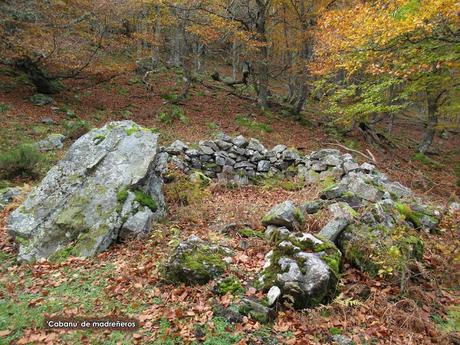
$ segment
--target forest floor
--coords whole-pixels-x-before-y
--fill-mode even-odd
[[[290,185],[279,181],[273,184],[229,189],[213,184],[204,190],[191,205],[181,206],[165,188],[169,210],[167,220],[155,227],[148,239],[118,244],[93,259],[72,258],[56,263],[42,261],[32,264],[16,265],[14,244],[6,232],[7,215],[22,201],[17,200],[0,213],[0,344],[170,344],[193,343],[216,344],[331,344],[332,335],[345,334],[359,344],[449,344],[460,338],[459,237],[460,214],[445,216],[438,234],[420,234],[425,243],[424,271],[402,283],[394,279],[372,278],[345,264],[340,282],[340,295],[329,305],[302,311],[280,310],[274,324],[264,325],[247,318],[234,326],[217,312],[216,305],[228,306],[242,297],[228,294],[220,297],[213,293],[213,282],[197,287],[171,286],[161,282],[160,265],[177,243],[193,234],[220,242],[233,249],[236,255],[227,273],[239,278],[247,296],[258,293],[249,285],[262,266],[268,246],[262,238],[261,217],[276,203],[289,199],[300,202],[314,199],[319,193],[314,187],[291,191]],[[33,105],[29,99],[34,93],[31,86],[23,85],[20,76],[0,77],[0,150],[5,150],[21,142],[37,141],[52,133],[66,133],[66,122],[79,118],[97,127],[109,121],[130,119],[145,127],[156,128],[160,131],[162,144],[166,145],[176,139],[193,142],[212,137],[219,131],[258,138],[268,147],[281,143],[305,152],[340,145],[363,152],[370,150],[376,158],[378,168],[393,179],[408,186],[424,199],[446,206],[449,200],[457,199],[460,191],[456,184],[455,165],[460,159],[460,138],[451,134],[448,139],[436,138],[434,145],[439,152],[432,160],[423,162],[412,159],[416,140],[422,136],[423,127],[397,119],[390,137],[397,147],[384,153],[369,145],[355,131],[344,137],[325,130],[321,123],[324,118],[320,112],[310,108],[304,116],[309,120],[302,124],[279,111],[261,111],[252,102],[236,97],[206,81],[194,85],[187,100],[178,108],[170,104],[181,90],[181,76],[172,71],[162,71],[152,79],[153,90],[148,91],[138,76],[130,71],[102,83],[80,79],[67,83],[68,90],[54,98],[54,103],[40,107]],[[76,317],[100,317],[108,315],[125,315],[137,318],[143,326],[133,333],[104,331],[50,331],[43,328],[43,318],[53,315]],[[255,235],[246,239],[237,231],[223,235],[215,230],[229,223],[235,223],[254,228]],[[72,142],[68,141],[65,148],[48,156],[50,164],[60,158]],[[316,232],[321,228],[321,223],[307,222],[307,231]],[[15,180],[13,184],[32,186],[40,181]],[[54,119],[55,125],[41,123],[45,117]]]

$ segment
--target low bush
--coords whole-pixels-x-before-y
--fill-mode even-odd
[[[27,144],[22,144],[10,150],[0,153],[0,178],[12,178],[20,176],[21,177],[34,177],[38,176],[40,164],[44,161],[44,156],[35,146]]]
[[[73,140],[77,139],[88,132],[91,128],[90,124],[86,121],[81,119],[76,119],[78,120],[71,121],[67,121],[64,126],[65,128],[65,134],[66,138]]]

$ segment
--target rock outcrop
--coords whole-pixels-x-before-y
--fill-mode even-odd
[[[32,191],[25,202],[10,215],[8,229],[19,245],[18,259],[28,261],[55,256],[75,255],[84,257],[94,255],[106,249],[118,237],[122,228],[125,237],[149,230],[149,222],[164,215],[165,206],[162,191],[162,181],[161,174],[165,168],[165,157],[158,153],[158,135],[130,121],[111,122],[102,128],[93,130],[80,138],[72,145],[63,159],[50,170],[39,186]]]

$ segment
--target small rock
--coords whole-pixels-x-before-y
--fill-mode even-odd
[[[235,137],[232,141],[233,144],[240,148],[245,148],[248,144],[247,140],[242,135],[238,135],[240,136]]]
[[[321,199],[325,199],[329,200],[338,198],[344,194],[347,190],[346,186],[339,184],[340,185],[336,185],[329,187],[331,188],[327,188],[321,192],[320,197]]]
[[[351,160],[345,160],[343,164],[343,166],[345,173],[349,173],[351,171],[357,170],[359,168],[359,164]]]
[[[247,148],[249,150],[251,150],[256,151],[260,153],[264,153],[266,150],[265,148],[259,140],[252,138],[249,141]]]
[[[299,208],[296,207],[292,201],[288,200],[280,204],[274,206],[265,216],[262,221],[263,225],[266,226],[270,225],[283,226],[287,227],[288,229],[292,229],[296,230],[300,228],[304,221],[303,216]]]
[[[264,160],[262,160],[258,162],[257,167],[257,171],[262,172],[268,172],[270,169],[270,161]]]
[[[255,166],[254,164],[247,161],[241,161],[243,162],[236,163],[234,166],[235,169],[248,168],[255,168]]]
[[[355,179],[349,184],[349,188],[352,193],[353,193],[358,197],[371,202],[375,202],[381,199],[383,195],[383,192],[379,190],[375,187],[371,185],[366,183],[361,179],[357,178],[359,179]]]
[[[56,123],[53,119],[49,117],[44,117],[46,118],[42,118],[41,122],[44,124],[51,125],[57,124]]]
[[[314,214],[318,212],[323,206],[324,205],[324,201],[322,200],[313,200],[315,201],[308,202],[302,205],[300,208],[303,214]]]
[[[141,236],[147,234],[151,230],[152,222],[154,215],[152,211],[148,208],[144,206],[144,209],[138,212],[129,218],[123,225],[120,231],[119,235],[120,239],[124,240]]]
[[[353,345],[354,343],[352,339],[346,336],[342,335],[333,335],[332,337],[333,341],[337,343],[339,345]]]
[[[338,166],[342,164],[342,162],[340,158],[336,155],[329,155],[325,157],[322,160],[323,163],[330,166]]]
[[[275,311],[272,309],[265,306],[261,303],[257,301],[247,298],[243,298],[240,303],[239,310],[241,314],[249,316],[253,319],[261,323],[269,323],[275,319]]]
[[[51,103],[54,101],[53,98],[47,95],[39,93],[35,94],[34,94],[30,99],[34,105],[41,106]]]
[[[185,152],[188,148],[188,146],[180,140],[175,140],[171,145],[166,148],[166,152],[170,153],[168,154],[176,155],[180,153]]]
[[[281,295],[281,291],[279,287],[275,286],[272,286],[268,292],[267,295],[268,306],[270,306],[274,305],[277,300],[280,296]]]
[[[338,156],[340,155],[340,151],[339,151],[335,149],[323,149],[316,152],[314,152],[310,155],[310,159],[315,160],[320,160],[327,156],[331,155]]]
[[[61,134],[49,134],[47,138],[36,143],[35,146],[41,151],[49,151],[57,149],[61,149],[63,146],[63,142],[65,138],[65,136]]]
[[[376,169],[375,165],[371,164],[366,162],[367,163],[363,163],[360,167],[361,170],[362,168],[362,170],[370,173],[374,171]]]
[[[332,214],[334,219],[335,218],[343,218],[349,221],[352,221],[356,212],[345,202],[338,202],[340,203],[336,203],[329,205],[328,209]]]
[[[460,203],[456,202],[453,202],[449,204],[448,208],[448,212],[452,214],[460,211]]]
[[[7,188],[0,190],[0,211],[4,209],[4,207],[13,201],[14,197],[15,197],[21,194],[21,189],[18,187],[7,187]]]
[[[232,138],[228,135],[222,132],[221,132],[216,135],[216,139],[221,141],[228,142],[232,142]]]
[[[335,242],[337,238],[344,229],[348,226],[349,222],[347,219],[343,218],[337,218],[330,221],[323,227],[319,233],[322,237],[327,239],[333,242]]]
[[[276,145],[276,146],[272,148],[269,152],[269,154],[276,157],[277,156],[287,149],[288,148],[284,145]]]

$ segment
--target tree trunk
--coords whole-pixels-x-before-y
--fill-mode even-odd
[[[239,64],[239,60],[238,45],[237,41],[235,40],[232,45],[232,78],[233,80],[237,80],[237,76]]]
[[[160,50],[161,26],[161,9],[159,5],[155,6],[156,15],[154,33],[154,44],[152,50],[152,61],[154,66],[157,66],[159,61],[160,61]]]
[[[256,65],[257,66],[258,88],[258,101],[259,105],[263,108],[268,108],[268,83],[269,79],[268,72],[268,47],[264,44],[260,49],[260,58]],[[266,23],[267,1],[261,0],[256,0],[257,8],[256,30],[259,35],[259,40],[263,43],[267,43],[266,34]]]
[[[433,95],[431,91],[427,91],[428,114],[427,125],[424,136],[421,142],[418,147],[418,152],[423,153],[423,154],[429,149],[433,142],[436,132],[436,128],[438,121],[438,114],[437,116],[438,105],[437,103],[440,95]]]

